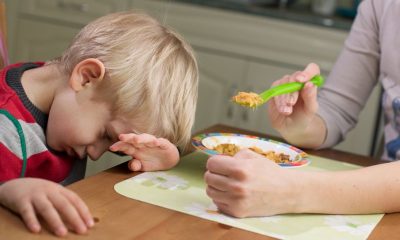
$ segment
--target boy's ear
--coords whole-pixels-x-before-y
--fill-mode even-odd
[[[94,58],[88,58],[78,63],[74,68],[70,77],[69,82],[70,85],[74,91],[79,91],[85,88],[96,85],[104,79],[105,72],[105,68],[103,63],[99,60]]]

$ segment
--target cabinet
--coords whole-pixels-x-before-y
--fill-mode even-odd
[[[197,51],[197,56],[200,73],[199,91],[199,95],[195,121],[194,131],[198,131],[214,124],[221,123],[232,125],[236,125],[238,124],[235,117],[238,109],[230,101],[230,97],[235,94],[239,87],[239,85],[244,76],[245,72],[246,63],[243,59],[239,59],[200,51]]]
[[[126,1],[89,0],[84,2],[76,0],[33,0],[29,1],[13,0],[6,0],[9,35],[10,51],[10,57],[12,62],[25,61],[36,61],[40,60],[43,61],[58,57],[69,44],[77,32],[88,22],[106,14],[120,10],[126,9]]]
[[[19,47],[14,50],[15,54],[13,61],[17,62],[22,61],[28,61],[49,60],[59,56],[66,49],[70,42],[72,37],[79,31],[79,28],[54,24],[40,21],[34,22],[27,19],[21,19],[19,22],[19,29],[17,32],[16,43]]]
[[[121,1],[93,0],[89,1],[67,0],[33,0],[22,4],[22,0],[7,0],[11,10],[9,18],[11,61],[46,60],[58,56],[67,45],[78,30],[91,20],[111,12],[130,9],[141,9],[175,29],[193,46],[199,63],[200,75],[199,95],[194,132],[216,123],[222,123],[247,129],[277,135],[268,122],[265,105],[257,110],[245,109],[230,102],[230,97],[240,90],[260,92],[269,87],[273,81],[285,75],[304,68],[307,63],[314,62],[320,65],[324,76],[329,73],[342,47],[347,34],[345,31],[302,24],[272,18],[255,16],[171,1],[155,0],[131,0]],[[348,136],[346,140],[335,148],[365,155],[370,153],[375,126],[375,116],[377,112],[379,100],[379,89],[376,89],[367,104],[361,115],[359,124]],[[110,166],[101,159],[99,163],[89,166],[95,172]],[[116,160],[115,164],[125,160],[113,155],[106,156]]]
[[[198,130],[215,122],[224,123],[255,131],[259,131],[274,135],[278,134],[271,127],[268,121],[265,106],[256,110],[246,109],[236,106],[229,102],[229,98],[239,90],[261,92],[270,86],[273,81],[287,74],[303,69],[308,62],[316,62],[321,68],[322,74],[328,75],[340,52],[347,34],[345,31],[301,24],[271,18],[254,16],[187,4],[162,1],[131,0],[129,7],[142,9],[152,14],[164,23],[173,27],[189,41],[196,51],[198,55],[200,70],[200,85],[199,99],[194,130]],[[344,142],[334,148],[364,155],[369,155],[374,141],[375,121],[379,106],[380,89],[376,87],[360,116],[358,125],[347,136]]]

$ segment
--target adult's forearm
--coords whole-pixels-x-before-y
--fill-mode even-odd
[[[400,212],[400,162],[394,162],[350,171],[332,172],[298,172],[299,182],[299,192],[297,197],[299,201],[296,207],[295,212],[339,214],[352,214],[381,213]]]
[[[285,140],[289,143],[298,147],[305,148],[310,148],[315,149],[322,145],[325,139],[326,133],[326,128],[325,123],[318,115],[314,115],[310,123],[307,124],[305,128],[295,124],[293,126],[286,128],[282,131],[279,132]]]

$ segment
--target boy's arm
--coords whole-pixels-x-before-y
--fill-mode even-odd
[[[89,210],[85,204],[76,194],[56,183],[46,180],[34,178],[18,178],[4,182],[0,187],[0,204],[6,207],[20,215],[28,229],[33,232],[41,232],[41,226],[38,217],[40,216],[44,222],[46,222],[52,232],[58,236],[65,236],[69,229],[79,234],[85,234],[89,228],[93,226],[94,222]]]

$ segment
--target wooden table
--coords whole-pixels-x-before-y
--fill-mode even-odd
[[[66,239],[105,239],[109,240],[124,239],[182,239],[221,240],[250,239],[254,240],[261,239],[274,239],[265,236],[199,218],[189,215],[130,199],[116,193],[113,188],[116,183],[136,175],[127,170],[127,165],[123,164],[73,184],[67,187],[80,195],[90,208],[94,217],[100,219],[96,225],[87,235],[81,236],[70,233]],[[45,230],[38,234],[32,234],[28,232],[19,217],[0,206],[0,238],[9,240],[16,239],[57,239],[52,234]],[[371,234],[369,239],[400,239],[400,213],[386,214]],[[310,154],[366,166],[379,163],[379,161],[371,158],[351,154],[334,150],[321,150],[319,151],[306,151]],[[221,125],[216,125],[200,132],[235,132],[268,137],[267,135],[257,133]]]

